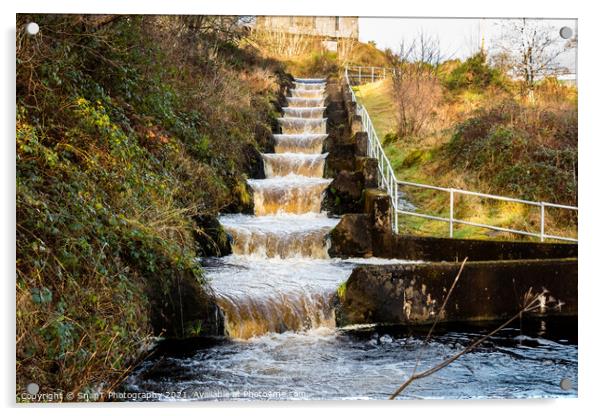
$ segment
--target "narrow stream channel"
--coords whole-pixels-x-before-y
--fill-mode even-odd
[[[297,79],[281,119],[282,134],[274,134],[276,154],[263,154],[266,178],[248,180],[254,192],[255,215],[230,214],[221,216],[219,220],[233,239],[233,255],[204,260],[205,270],[225,314],[228,339],[206,340],[184,346],[165,345],[130,376],[124,386],[127,392],[151,393],[149,400],[282,400],[305,399],[385,399],[411,374],[419,349],[424,348],[420,368],[428,368],[461,349],[487,327],[447,331],[435,336],[429,344],[423,346],[424,333],[390,327],[336,328],[332,298],[340,284],[348,278],[357,263],[389,263],[385,259],[333,259],[328,256],[327,234],[339,221],[321,212],[322,194],[332,180],[323,178],[325,156],[321,147],[326,138],[325,99],[325,81],[318,79]],[[575,396],[577,380],[576,322],[563,325],[566,331],[547,340],[548,333],[539,326],[535,329],[508,328],[483,346],[432,377],[418,382],[408,390],[407,398],[471,398]],[[566,392],[560,388],[561,378],[570,378],[574,388]]]

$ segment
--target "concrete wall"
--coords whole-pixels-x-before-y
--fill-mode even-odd
[[[526,260],[467,262],[464,269],[443,313],[442,322],[474,321],[506,319],[521,310],[526,293],[538,293],[546,289],[546,294],[540,299],[538,309],[530,314],[540,316],[577,316],[577,259],[553,259],[549,260]],[[448,263],[443,262],[381,266],[365,266],[356,268],[347,282],[337,313],[338,325],[370,323],[419,325],[432,323],[442,304],[460,268],[460,263]]]
[[[256,23],[257,27],[269,30],[280,31],[288,33],[301,34],[317,36],[323,36],[335,38],[347,38],[358,39],[359,32],[358,17],[310,16],[257,16]]]

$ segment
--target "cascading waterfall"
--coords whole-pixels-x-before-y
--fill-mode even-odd
[[[302,153],[311,154],[320,153],[323,147],[324,140],[329,136],[326,134],[287,134],[289,135],[281,134],[275,134],[274,136],[276,153]]]
[[[310,98],[322,98],[323,94],[323,90],[292,90],[291,92],[291,96],[293,97]]]
[[[291,175],[290,174],[311,177],[322,177],[323,173],[325,160],[328,153],[319,154],[315,155],[311,154],[297,153],[282,153],[280,154],[263,154],[262,156],[264,163],[266,177],[270,178]]]
[[[292,134],[315,133],[325,133],[326,127],[326,118],[321,118],[313,119],[315,118],[292,117],[286,116],[278,119],[284,134]]]
[[[228,214],[219,218],[222,224],[232,236],[233,240],[232,246],[234,254],[253,257],[254,261],[268,258],[281,259],[303,258],[328,259],[327,247],[325,240],[326,234],[337,224],[338,220],[329,218],[320,214],[290,215],[292,214],[253,216],[238,214]]]
[[[323,195],[331,180],[323,177],[326,154],[321,152],[326,137],[325,99],[325,80],[297,80],[288,100],[290,107],[284,108],[283,117],[277,118],[283,133],[274,135],[275,154],[262,154],[266,178],[247,180],[254,194],[254,215],[231,214],[221,216],[220,221],[232,238],[233,255],[209,273],[221,307],[226,315],[226,326],[230,337],[247,338],[271,332],[307,329],[320,326],[335,326],[330,300],[336,288],[348,275],[351,270],[350,264],[342,265],[328,258],[326,236],[338,221],[327,217],[321,210]]]
[[[309,118],[317,118],[321,117],[327,107],[283,107],[283,112],[286,117]]]
[[[325,98],[316,98],[294,97],[286,97],[289,106],[295,108],[320,107],[325,104]]]

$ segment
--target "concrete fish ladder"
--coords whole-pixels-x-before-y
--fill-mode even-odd
[[[282,117],[278,119],[283,134],[274,134],[275,153],[262,155],[266,179],[247,180],[253,191],[254,215],[231,214],[222,216],[220,221],[232,239],[233,256],[229,259],[229,267],[211,272],[210,277],[220,305],[225,314],[227,334],[235,338],[248,338],[266,333],[308,329],[320,326],[334,327],[334,313],[330,302],[338,286],[352,272],[350,267],[337,265],[329,258],[327,235],[338,222],[320,211],[324,193],[332,179],[323,178],[326,154],[321,152],[326,137],[326,120],[323,116],[325,108],[325,83],[321,80],[310,80],[309,82],[297,81],[288,99],[290,107],[284,109]]]

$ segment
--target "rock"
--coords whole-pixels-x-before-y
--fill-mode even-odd
[[[390,198],[386,192],[379,189],[369,189],[365,191],[364,206],[364,213],[371,214],[373,222],[376,231],[383,233],[391,233],[392,229],[391,221],[392,213]]]
[[[146,287],[146,294],[151,304],[150,319],[154,334],[167,337],[184,338],[202,335],[224,335],[224,317],[216,302],[215,298],[208,287],[198,280],[191,274],[185,272],[175,276],[165,276],[157,275],[148,281]]]
[[[364,185],[364,178],[362,172],[357,172],[341,171],[330,185],[330,187],[336,190],[336,194],[354,201],[361,198]]]
[[[371,232],[372,226],[369,215],[365,214],[346,214],[332,231],[329,235],[331,245],[329,251],[330,257],[340,257],[344,258],[351,257],[372,257],[372,243]]]
[[[347,213],[360,212],[362,205],[362,192],[364,188],[364,178],[362,172],[351,172],[343,170],[335,178],[328,188],[327,193],[327,197],[324,202],[325,206],[332,214],[337,215]]]
[[[378,188],[378,164],[377,160],[373,158],[363,157],[356,157],[355,162],[355,170],[362,172],[364,179],[364,188]],[[356,138],[358,135],[356,133]]]
[[[228,255],[232,253],[232,250],[227,233],[219,222],[216,216],[212,215],[199,215],[194,218],[199,230],[195,231],[195,237],[198,247],[198,257],[223,256]]]
[[[362,158],[367,157],[368,141],[368,136],[366,132],[361,131],[355,133],[354,137],[355,147],[355,153],[357,156]],[[378,166],[376,159],[372,159],[376,164]]]
[[[354,135],[358,132],[362,132],[363,130],[362,121],[361,116],[357,115],[353,115],[350,122],[351,126],[351,134]],[[353,114],[355,113],[350,113]]]
[[[329,153],[326,159],[325,170],[325,177],[336,177],[342,170],[355,171],[355,146],[352,144],[331,142],[328,146],[328,151]]]

